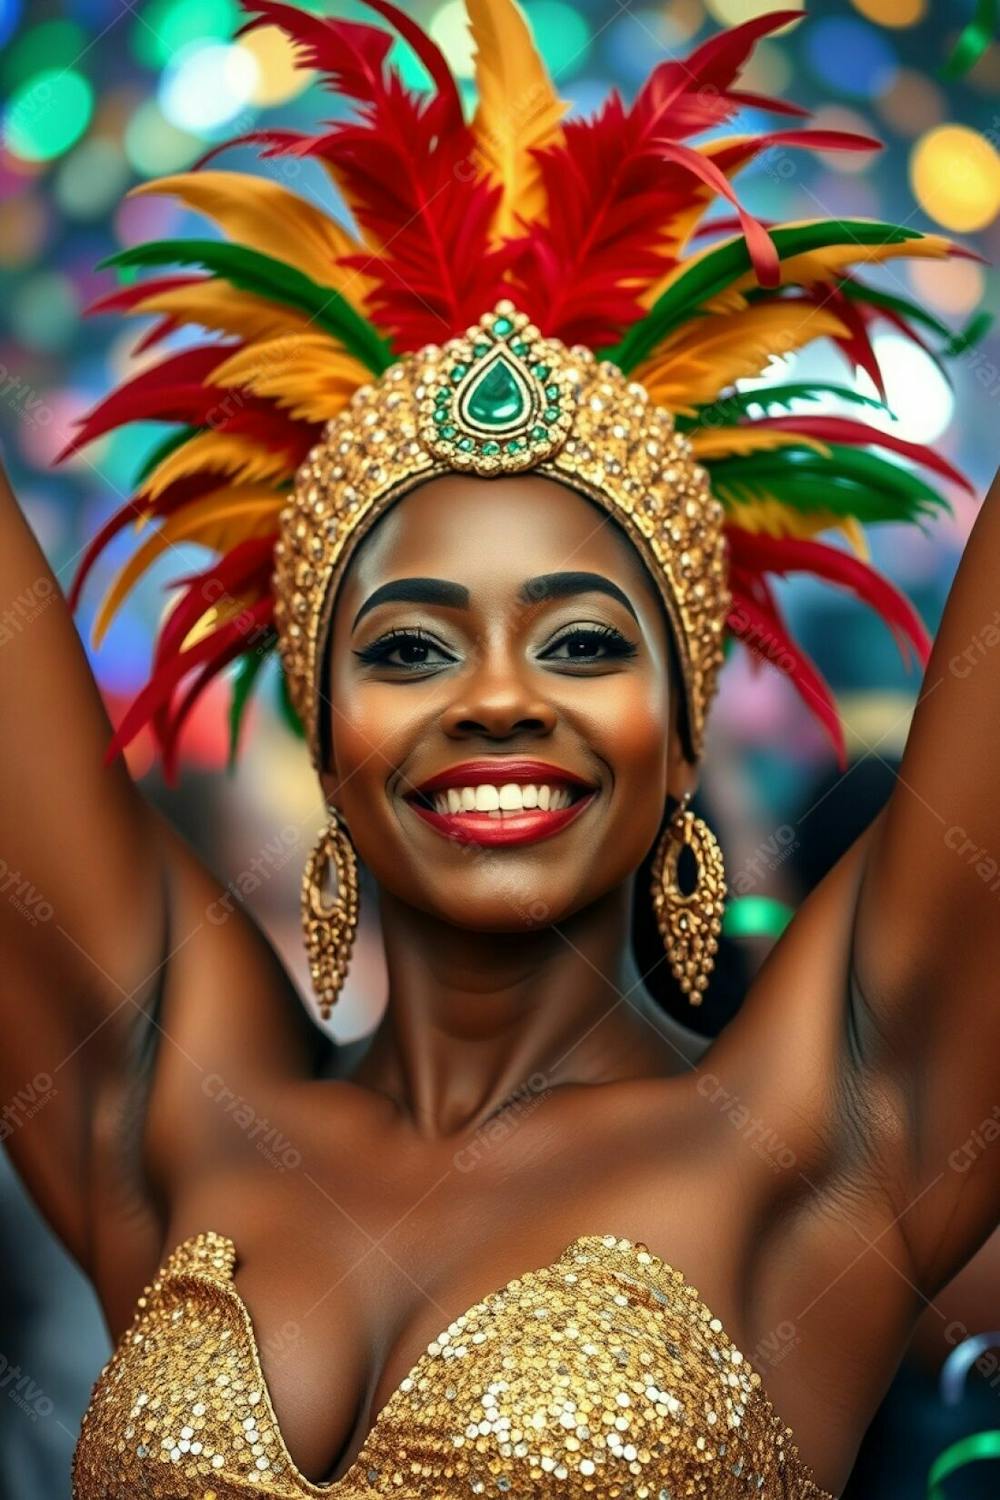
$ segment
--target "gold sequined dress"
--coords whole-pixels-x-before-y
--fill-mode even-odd
[[[458,1500],[480,1495],[490,1500],[579,1500],[680,1500],[684,1497],[826,1500],[762,1389],[761,1380],[684,1278],[639,1243],[608,1235],[579,1236],[551,1265],[522,1274],[457,1318],[430,1344],[383,1408],[349,1472],[333,1484],[312,1484],[295,1466],[282,1437],[262,1370],[251,1318],[234,1283],[235,1245],[226,1236],[206,1231],[177,1246],[139,1303],[131,1326],[97,1380],[73,1460],[73,1500],[302,1500],[323,1495],[329,1500]]]

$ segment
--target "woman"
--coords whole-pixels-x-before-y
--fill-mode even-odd
[[[80,575],[132,516],[158,522],[111,590],[98,631],[147,563],[178,540],[203,542],[220,558],[184,585],[160,631],[152,679],[112,739],[67,613],[52,605],[0,660],[8,738],[4,852],[49,900],[57,917],[44,933],[3,911],[13,1004],[5,1088],[45,1066],[59,1092],[9,1143],[35,1201],[94,1282],[118,1349],[97,1383],[74,1463],[77,1498],[294,1496],[833,1496],[919,1312],[996,1224],[1000,1177],[986,1145],[959,1174],[948,1158],[978,1131],[997,1097],[993,916],[989,742],[1000,699],[991,669],[950,670],[992,609],[998,501],[985,507],[948,605],[892,804],[804,905],[723,1036],[693,1071],[691,1040],[650,1006],[627,943],[634,870],[659,839],[653,900],[674,982],[696,1004],[710,976],[725,886],[718,845],[689,809],[725,628],[787,672],[837,738],[827,690],[781,626],[766,574],[804,568],[854,588],[921,650],[920,622],[882,579],[815,533],[928,513],[938,501],[918,474],[868,450],[877,445],[958,481],[943,459],[841,416],[751,417],[733,383],[784,350],[826,335],[868,363],[867,325],[890,306],[845,271],[852,262],[953,250],[938,238],[863,222],[764,229],[742,210],[720,244],[679,259],[713,199],[760,150],[871,145],[833,132],[685,142],[750,99],[734,85],[754,42],[789,17],[752,21],[657,69],[627,114],[614,98],[596,122],[568,124],[515,6],[470,0],[481,105],[470,125],[442,57],[387,0],[367,1],[417,49],[433,84],[414,97],[385,65],[392,34],[257,1],[255,18],[282,25],[361,113],[314,138],[264,131],[257,139],[286,164],[314,153],[332,173],[359,224],[359,240],[280,185],[210,171],[156,185],[213,216],[234,239],[140,247],[118,262],[205,268],[131,284],[102,305],[160,315],[153,343],[184,321],[230,338],[170,355],[90,413],[73,447],[138,416],[181,423],[140,477],[137,498],[97,537]],[[305,934],[321,1012],[336,1002],[357,917],[355,848],[378,882],[391,1002],[369,1049],[345,1077],[270,948],[242,912],[211,922],[220,888],[136,792],[114,752],[149,723],[171,770],[189,707],[218,670],[240,657],[234,719],[274,645],[331,814],[304,879]],[[8,492],[1,566],[7,593],[50,575]],[[256,1146],[276,1130],[302,1158],[298,1171],[268,1170]]]

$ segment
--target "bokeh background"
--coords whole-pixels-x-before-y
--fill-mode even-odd
[[[51,465],[77,417],[124,375],[142,327],[117,318],[85,318],[86,306],[118,283],[99,263],[120,248],[153,238],[214,231],[165,197],[126,198],[130,186],[189,166],[212,144],[263,123],[303,127],[336,110],[272,28],[237,41],[237,0],[0,0],[0,444],[15,489],[64,587],[97,525],[126,498],[141,461],[164,434],[159,424],[134,424],[56,470]],[[998,301],[1000,244],[1000,45],[968,46],[970,22],[991,30],[997,5],[978,0],[809,0],[807,17],[760,46],[746,86],[812,107],[815,125],[881,136],[883,153],[765,158],[741,177],[743,197],[765,219],[868,215],[955,234],[984,260],[887,265],[876,279],[958,330]],[[781,590],[796,631],[838,692],[852,756],[846,776],[781,676],[732,655],[712,728],[701,802],[722,837],[735,895],[722,964],[698,1025],[711,1032],[724,1022],[785,917],[879,808],[891,788],[917,686],[879,622],[832,591],[802,582]],[[186,771],[178,789],[163,787],[144,737],[128,751],[132,771],[238,897],[250,906],[306,989],[298,926],[298,878],[323,809],[302,747],[281,718],[273,671],[249,713],[239,765],[227,771],[229,685],[221,681],[205,696],[186,733]],[[92,1379],[107,1353],[106,1336],[90,1293],[6,1168],[0,1178],[0,1256],[0,1491],[19,1500],[61,1500],[69,1494],[69,1456]],[[976,1333],[1000,1325],[1000,1250],[991,1245],[929,1314],[865,1445],[849,1493],[852,1500],[924,1496],[933,1456],[962,1435],[1000,1424],[1000,1385],[973,1371],[960,1402],[944,1404],[937,1381],[949,1319]],[[544,53],[575,113],[592,111],[614,84],[628,97],[660,57],[685,51],[715,28],[776,7],[753,0],[523,0]],[[1000,457],[1000,340],[991,332],[942,370],[887,327],[875,338],[898,434],[935,444],[985,492]],[[909,592],[933,629],[978,503],[953,492],[953,513],[926,533],[888,527],[874,539],[874,559]],[[92,665],[115,719],[143,682],[167,583],[201,562],[175,552],[122,609]],[[348,1042],[372,1030],[386,995],[370,900],[349,987],[335,1013],[335,1035]],[[472,63],[461,0],[403,0],[468,80]],[[311,163],[263,167],[346,219],[326,177]],[[855,377],[831,350],[777,363],[761,378]],[[999,1466],[980,1463],[951,1478],[947,1492],[961,1498],[1000,1494]],[[371,13],[349,0],[312,0],[316,11],[372,21]],[[413,85],[424,83],[417,59],[399,42],[393,57]],[[28,1401],[3,1378],[12,1367],[28,1373],[36,1395]],[[252,151],[234,148],[217,165],[258,170]],[[77,618],[85,639],[100,592],[88,588]]]

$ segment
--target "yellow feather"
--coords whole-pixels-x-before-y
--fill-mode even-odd
[[[796,255],[781,262],[781,285],[808,285],[815,282],[837,280],[849,267],[880,263],[899,258],[942,259],[952,253],[952,242],[942,236],[927,233],[920,238],[894,243],[863,245],[852,239],[819,250]],[[752,269],[732,284],[731,291],[753,290],[758,284]],[[800,227],[800,225],[782,225],[781,227]]]
[[[220,603],[211,605],[199,618],[184,637],[179,648],[182,652],[192,648],[203,638],[222,625],[229,619],[237,617],[245,608],[255,602],[259,595],[243,593],[229,597]]]
[[[712,188],[691,175],[691,200],[689,206],[664,225],[664,238],[658,248],[672,261],[670,267],[659,279],[644,290],[639,300],[648,310],[675,277],[677,270],[675,263],[686,247],[694,231],[718,195]],[[706,143],[696,148],[707,160],[713,160],[722,153],[742,144],[753,144],[753,136],[729,136]],[[747,157],[737,157],[724,174],[730,181],[745,163]],[[691,264],[696,256],[684,260],[683,268]]]
[[[744,425],[745,426],[707,427],[696,429],[686,434],[691,444],[694,457],[701,463],[733,456],[743,456],[756,452],[772,450],[792,445],[808,447],[826,457],[831,456],[831,451],[827,445],[817,439],[788,430]]]
[[[129,195],[156,194],[172,196],[215,221],[233,241],[290,264],[321,285],[335,289],[361,309],[373,283],[360,272],[336,265],[338,258],[363,252],[363,246],[331,217],[272,180],[224,170],[176,174],[137,185]]]
[[[314,421],[326,421],[342,409],[354,391],[371,379],[370,371],[327,335],[313,332],[277,338],[240,351],[217,367],[208,378],[208,383],[224,387],[242,387],[259,396],[274,398],[278,406],[288,409],[293,417]]]
[[[841,532],[859,558],[864,561],[869,560],[869,551],[864,532],[856,518],[821,510],[802,513],[766,493],[760,493],[755,498],[737,497],[728,486],[715,484],[712,489],[725,507],[728,518],[736,525],[754,534],[764,534],[777,538],[788,537],[810,539],[823,532],[832,530]]]
[[[268,450],[250,436],[212,431],[196,434],[162,460],[145,480],[140,493],[150,501],[155,501],[174,481],[202,471],[216,472],[229,476],[234,483],[254,483],[268,481],[284,481],[290,478],[293,470],[283,453]],[[220,413],[228,402],[238,402],[238,396],[220,394]]]
[[[104,596],[95,616],[92,628],[92,644],[97,648],[125,599],[142,576],[163,552],[184,543],[197,543],[223,553],[236,542],[276,529],[278,512],[285,501],[285,494],[260,487],[233,488],[227,487],[215,491],[169,515],[121,569]]]
[[[677,413],[692,414],[695,406],[714,400],[738,379],[756,377],[766,368],[772,356],[790,353],[819,337],[847,334],[843,324],[832,312],[784,300],[754,304],[724,316],[705,316],[693,318],[670,336],[636,370],[633,378],[645,386],[654,401]]]
[[[214,279],[154,294],[135,304],[129,311],[134,315],[169,315],[183,322],[198,325],[205,329],[257,340],[307,330],[316,326],[306,314],[270,302],[251,293],[238,290],[227,282]]]
[[[568,105],[558,97],[547,68],[536,47],[528,24],[515,0],[465,0],[475,47],[475,76],[478,104],[472,127],[486,176],[503,187],[493,226],[495,242],[519,232],[518,217],[530,223],[544,221],[546,202],[540,172],[530,150],[556,144],[562,139],[561,121]]]
[[[852,239],[820,250],[791,257],[780,263],[780,285],[806,285],[811,282],[835,279],[852,264],[878,263],[898,257],[943,258],[951,252],[952,242],[942,236],[928,234],[896,244],[862,245]],[[694,265],[718,248],[719,242],[709,245],[687,257],[671,269],[643,295],[644,305],[650,306]],[[746,290],[756,289],[758,284],[755,272],[751,269],[731,283],[722,296],[725,300]],[[816,220],[783,222],[779,228],[799,228]],[[719,306],[718,299],[710,305]]]

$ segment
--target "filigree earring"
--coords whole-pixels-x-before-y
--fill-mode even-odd
[[[686,794],[662,837],[654,858],[652,892],[654,909],[672,973],[692,1005],[700,1004],[715,962],[725,900],[725,870],[721,849],[709,826],[688,809],[690,794]],[[698,871],[692,890],[686,893],[681,889],[678,878],[680,858],[685,848],[691,851]]]
[[[304,870],[301,897],[303,927],[312,980],[322,1018],[326,1020],[336,1002],[348,971],[359,913],[357,858],[345,825],[335,809],[330,809],[330,819],[320,834]],[[331,864],[336,873],[336,893],[331,900],[327,893]]]

